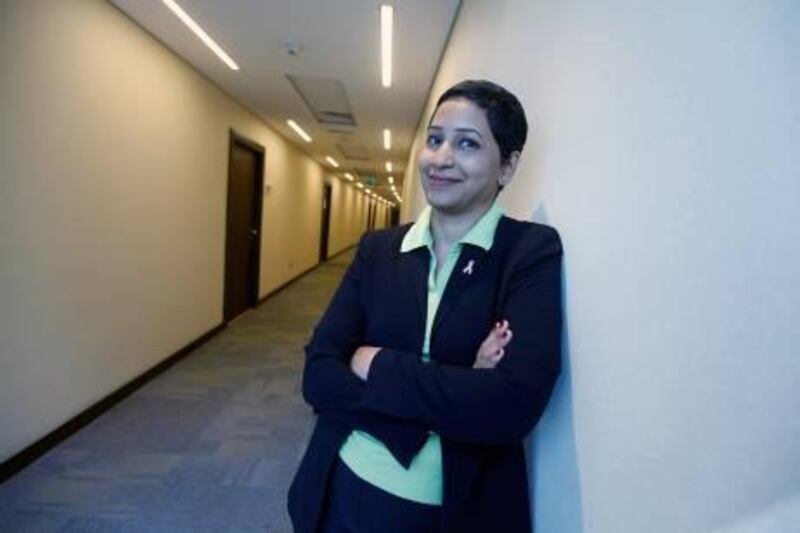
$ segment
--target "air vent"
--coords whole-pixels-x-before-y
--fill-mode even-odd
[[[344,155],[346,159],[357,161],[365,161],[370,159],[370,154],[368,149],[363,145],[350,142],[341,142],[336,144],[337,150]]]
[[[338,131],[354,128],[356,124],[342,81],[333,79],[287,75],[287,78],[319,123]]]

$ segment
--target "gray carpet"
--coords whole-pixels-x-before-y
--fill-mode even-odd
[[[351,250],[320,266],[230,324],[220,334],[0,487],[0,532],[226,532],[230,531],[291,532],[285,505],[287,489],[309,437],[313,419],[310,408],[303,403],[299,388],[302,365],[302,348],[352,258]]]

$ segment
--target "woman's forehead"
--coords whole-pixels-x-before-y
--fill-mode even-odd
[[[474,129],[480,132],[484,132],[489,130],[489,126],[486,116],[485,111],[470,101],[463,98],[457,98],[445,101],[439,106],[433,116],[429,125],[430,128],[463,129]]]

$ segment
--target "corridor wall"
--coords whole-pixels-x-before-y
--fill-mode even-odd
[[[230,128],[266,147],[260,292],[263,296],[316,264],[318,257],[323,169],[105,1],[60,2],[34,1],[0,2],[0,307],[0,461],[6,459],[222,322],[225,219],[229,132]],[[360,229],[351,223],[347,232],[337,237],[337,247],[355,243]]]
[[[332,200],[333,210],[331,214],[331,225],[329,247],[329,256],[332,256],[348,248],[358,241],[366,226],[367,197],[356,188],[337,178],[331,178],[332,187]]]
[[[514,183],[500,197],[509,214],[550,224],[559,229],[565,248],[565,369],[548,410],[528,443],[536,532],[573,533],[791,531],[800,523],[800,367],[797,319],[800,314],[800,179],[800,98],[800,3],[783,1],[748,2],[708,1],[642,2],[562,0],[464,0],[431,94],[427,112],[443,89],[464,78],[489,78],[520,95],[533,128]],[[405,180],[403,220],[412,220],[423,204],[412,157]]]

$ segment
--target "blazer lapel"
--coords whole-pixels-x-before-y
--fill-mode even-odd
[[[466,287],[482,277],[489,254],[480,247],[469,244],[465,244],[447,283],[435,317],[431,333],[431,339],[443,321],[456,305]]]
[[[423,247],[400,254],[401,259],[400,264],[409,290],[415,294],[415,298],[417,305],[423,324],[427,309],[427,286],[430,263],[430,255],[427,249]]]

